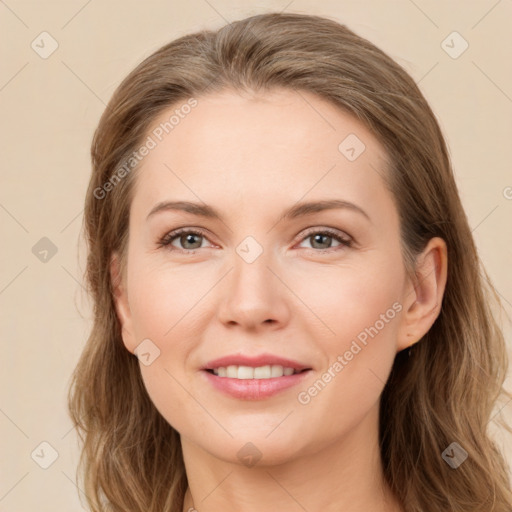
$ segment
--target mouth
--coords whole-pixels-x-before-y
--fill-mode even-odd
[[[312,367],[294,360],[267,353],[256,355],[245,355],[240,353],[236,353],[215,359],[205,364],[201,369],[219,377],[243,380],[258,379],[267,379],[285,377],[298,374],[307,370],[312,370]]]
[[[250,401],[267,399],[299,385],[313,372],[313,368],[293,360],[269,354],[264,354],[257,356],[245,356],[238,353],[211,361],[201,368],[201,373],[205,378],[205,382],[222,394],[239,400]]]
[[[305,368],[300,370],[295,370],[290,367],[284,367],[277,365],[254,367],[231,365],[227,367],[219,367],[208,369],[204,369],[200,372],[205,378],[205,382],[222,394],[239,400],[252,401],[268,399],[287,390],[297,386],[305,381],[313,370]],[[225,368],[225,377],[215,373],[222,373]]]
[[[242,380],[256,379],[263,380],[278,378],[294,375],[309,371],[312,368],[302,368],[302,369],[279,365],[265,365],[256,367],[241,365],[230,365],[204,369],[211,374],[221,378],[228,378]]]

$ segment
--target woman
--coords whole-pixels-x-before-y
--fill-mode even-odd
[[[92,144],[93,171],[86,200],[85,223],[89,247],[87,277],[95,306],[95,324],[74,375],[68,405],[84,446],[81,460],[88,503],[93,511],[346,511],[510,511],[512,498],[505,460],[486,432],[498,395],[509,396],[502,387],[507,367],[504,338],[491,312],[490,299],[498,299],[481,265],[455,183],[445,142],[435,117],[410,75],[374,45],[332,20],[315,16],[269,13],[180,38],[147,57],[119,86],[101,119]]]

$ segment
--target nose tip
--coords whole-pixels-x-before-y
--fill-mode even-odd
[[[289,316],[289,311],[285,301],[286,288],[282,285],[268,265],[263,251],[259,252],[253,242],[247,241],[248,252],[243,255],[250,255],[251,264],[244,256],[237,257],[233,267],[226,278],[226,287],[219,311],[219,318],[227,325],[234,325],[238,324],[253,329],[258,326],[277,327],[286,322]],[[246,248],[242,243],[241,248]],[[252,258],[257,253],[256,259]]]

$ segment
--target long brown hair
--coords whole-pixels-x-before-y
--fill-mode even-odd
[[[445,239],[448,249],[448,275],[441,312],[429,332],[411,350],[398,353],[381,397],[380,420],[380,445],[385,478],[407,512],[450,510],[454,512],[511,512],[512,501],[507,464],[487,430],[498,397],[510,396],[503,387],[508,361],[503,335],[490,307],[502,305],[481,263],[455,183],[447,148],[436,118],[413,79],[398,64],[371,43],[336,21],[312,15],[268,13],[237,21],[216,31],[203,31],[182,37],[160,48],[136,67],[115,91],[99,123],[92,144],[92,173],[85,203],[84,227],[89,248],[86,273],[87,283],[94,302],[94,326],[73,375],[69,393],[69,409],[83,445],[80,463],[88,503],[92,511],[181,512],[187,483],[179,436],[154,407],[143,385],[137,358],[125,349],[115,308],[109,264],[114,250],[124,256],[127,243],[129,210],[135,174],[127,164],[146,139],[150,125],[165,109],[222,89],[263,91],[276,87],[313,92],[363,122],[386,148],[390,160],[389,184],[400,216],[403,253],[408,272],[413,273],[415,257],[433,236]],[[454,441],[468,453],[467,459],[455,470],[442,459],[442,454]]]

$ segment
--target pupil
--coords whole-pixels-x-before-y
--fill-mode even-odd
[[[194,242],[193,239],[199,235],[191,234],[189,234],[184,236],[185,240],[185,248],[187,243],[191,243],[193,246]],[[195,248],[197,247],[192,247]]]
[[[315,235],[314,236],[315,242],[322,239],[323,238],[330,238],[329,235],[319,234]],[[319,243],[322,245],[322,244],[321,240]],[[325,241],[324,244],[325,246]]]

